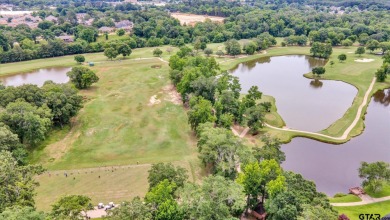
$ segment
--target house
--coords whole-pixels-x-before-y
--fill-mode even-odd
[[[123,29],[127,31],[131,31],[132,29],[134,24],[132,24],[134,23],[128,20],[122,20],[124,21],[116,22],[115,23],[115,28],[119,29]]]
[[[68,35],[63,35],[65,36],[60,36],[55,38],[63,40],[65,43],[69,43],[74,42],[74,41],[73,37]]]
[[[46,21],[50,21],[56,23],[58,22],[58,20],[55,16],[51,15],[45,18]]]
[[[108,33],[116,31],[115,30],[115,28],[103,26],[104,27],[102,27],[98,29],[100,33]]]

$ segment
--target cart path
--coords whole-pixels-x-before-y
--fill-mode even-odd
[[[379,198],[373,198],[368,195],[360,195],[362,196],[358,196],[363,200],[359,202],[340,203],[331,203],[332,206],[355,206],[364,205],[381,202],[390,200],[390,196],[383,197]]]
[[[354,120],[351,124],[344,132],[342,136],[338,137],[333,137],[331,136],[318,133],[292,129],[284,127],[285,128],[280,128],[272,126],[266,123],[265,124],[266,126],[276,130],[287,131],[295,132],[319,136],[335,140],[343,140],[347,139],[349,134],[351,131],[356,125],[361,117],[362,113],[363,113],[363,109],[367,104],[369,96],[377,79],[378,78],[374,77],[368,89],[365,94],[362,102],[359,107],[356,115]]]

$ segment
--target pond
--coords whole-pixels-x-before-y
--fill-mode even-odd
[[[282,165],[284,169],[296,172],[301,174],[307,179],[313,180],[316,184],[318,190],[332,196],[338,192],[342,192],[347,193],[349,188],[360,185],[361,180],[358,176],[358,169],[362,161],[370,162],[381,161],[390,162],[390,89],[377,92],[372,98],[365,117],[365,129],[363,134],[342,145],[332,145],[304,138],[295,138],[289,143],[282,146],[282,150],[286,153],[286,160]]]
[[[286,127],[308,131],[319,131],[327,128],[338,119],[342,117],[346,111],[351,105],[357,93],[357,89],[351,85],[339,81],[323,80],[314,80],[303,77],[303,74],[310,72],[312,68],[325,65],[326,61],[302,55],[288,55],[290,56],[265,57],[255,60],[239,64],[237,67],[231,70],[232,74],[238,77],[242,86],[242,92],[246,93],[251,86],[257,85],[260,91],[267,95],[273,96],[276,100],[276,105],[278,112],[286,123]]]
[[[22,73],[13,75],[5,76],[0,76],[0,81],[1,81],[3,85],[10,86],[19,86],[25,84],[34,84],[39,86],[43,86],[44,82],[50,80],[56,83],[65,83],[69,81],[69,77],[65,74],[71,70],[71,68],[55,67],[57,68],[50,68],[40,69],[32,72],[26,73]]]

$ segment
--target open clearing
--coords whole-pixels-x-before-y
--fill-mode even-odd
[[[335,207],[333,208],[339,212],[339,214],[346,214],[351,220],[358,219],[360,214],[380,214],[382,217],[390,213],[390,201],[384,201],[386,202],[382,202],[365,205],[356,206],[344,207]]]
[[[179,20],[181,25],[187,24],[188,25],[195,25],[195,23],[199,22],[203,22],[207,19],[209,19],[214,22],[218,22],[222,23],[225,18],[221,17],[214,16],[200,15],[193,14],[179,13],[171,13],[171,16]]]

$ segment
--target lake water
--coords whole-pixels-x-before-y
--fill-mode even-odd
[[[0,81],[1,81],[3,85],[10,86],[17,86],[25,84],[34,84],[39,86],[43,86],[44,82],[50,80],[56,83],[65,83],[69,81],[69,77],[65,74],[71,70],[71,68],[68,68],[58,67],[56,68],[51,68],[41,69],[31,72],[12,75],[6,76],[0,76]]]
[[[361,180],[358,176],[358,171],[361,161],[371,162],[380,161],[390,162],[390,89],[384,91],[380,91],[375,94],[371,100],[365,118],[365,129],[363,134],[342,145],[332,145],[304,138],[295,138],[289,143],[282,146],[282,150],[286,153],[286,160],[282,165],[285,170],[290,170],[301,174],[307,179],[313,180],[316,184],[318,190],[332,196],[338,192],[342,192],[347,193],[349,188],[360,185]]]
[[[267,95],[275,96],[278,112],[286,123],[287,127],[297,129],[308,131],[319,131],[327,128],[338,119],[342,117],[346,111],[351,105],[357,93],[357,89],[351,85],[339,81],[315,80],[304,78],[303,74],[310,72],[313,67],[322,66],[327,62],[323,60],[301,55],[293,55],[290,56],[266,57],[251,61],[242,63],[235,68],[231,70],[231,73],[239,78],[242,86],[242,92],[246,93],[251,86],[257,85],[260,91]]]

